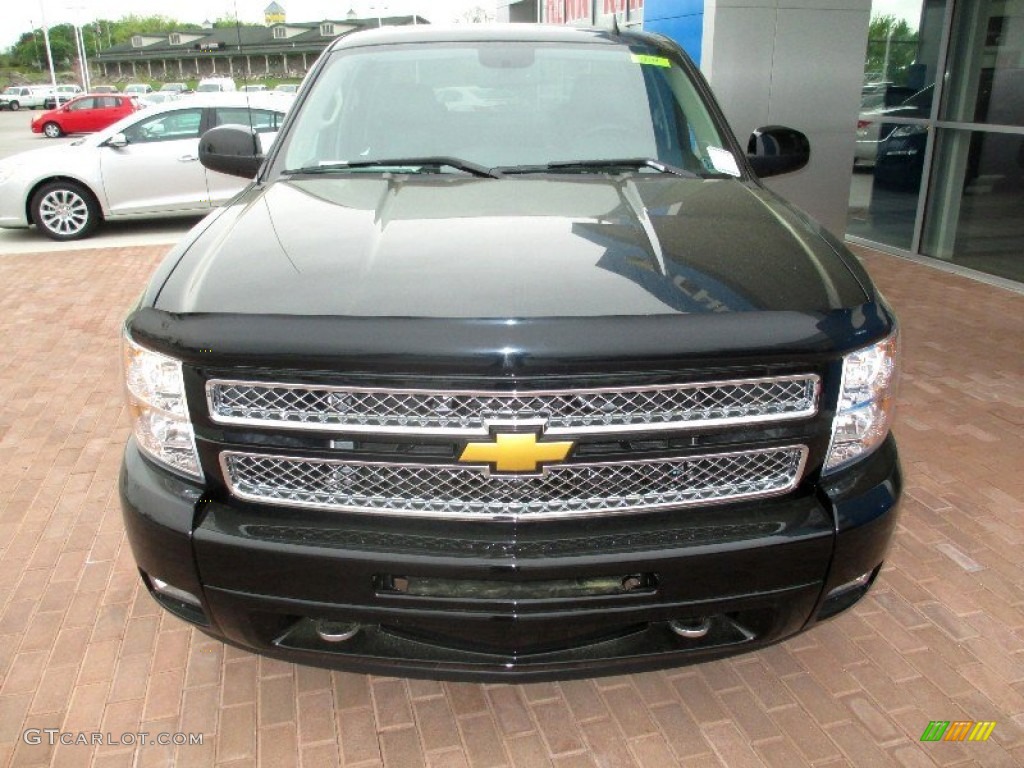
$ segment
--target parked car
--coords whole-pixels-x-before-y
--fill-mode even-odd
[[[854,162],[855,166],[873,167],[879,157],[881,145],[888,140],[898,125],[887,121],[890,117],[902,117],[925,118],[929,116],[934,85],[915,92],[910,88],[894,86],[888,86],[880,91],[874,91],[862,96],[862,111],[858,119],[856,131],[855,157]],[[865,109],[864,104],[872,105],[871,109]]]
[[[125,86],[123,91],[125,94],[142,95],[153,93],[154,90],[151,85],[144,83],[133,83]]]
[[[268,90],[266,85],[262,84],[244,84],[240,90],[244,92],[265,92]]]
[[[231,92],[237,90],[237,86],[234,80],[229,77],[208,77],[200,80],[196,88],[196,93],[215,92]]]
[[[160,605],[213,636],[272,657],[389,675],[529,681],[678,665],[762,647],[809,628],[857,603],[879,574],[894,527],[902,479],[890,427],[897,350],[896,319],[855,257],[839,241],[767,189],[758,178],[801,169],[811,154],[804,134],[776,125],[755,130],[745,156],[695,66],[675,43],[656,35],[523,25],[448,29],[424,25],[357,32],[331,42],[308,76],[300,105],[265,158],[247,125],[213,127],[199,142],[202,164],[256,182],[193,230],[169,254],[124,324],[125,371],[132,426],[119,484],[127,534],[144,585]],[[449,109],[436,96],[448,89],[486,88],[486,98]]]
[[[144,95],[138,97],[139,104],[144,107],[149,107],[158,104],[162,104],[167,102],[176,100],[181,98],[181,93],[174,91],[157,91]]]
[[[53,109],[69,102],[74,98],[83,93],[82,88],[76,84],[62,84],[53,89],[44,101],[44,109]]]
[[[297,94],[299,88],[299,84],[277,84],[271,92],[281,94]]]
[[[266,146],[272,141],[291,102],[252,94],[247,101],[242,95],[225,94],[178,100],[139,111],[98,132],[66,144],[25,152],[0,160],[0,228],[23,228],[35,225],[39,232],[58,241],[88,237],[102,220],[201,215],[235,195],[246,183],[238,178],[205,170],[196,160],[200,133],[206,128],[225,123],[250,123]]]
[[[56,138],[66,134],[95,132],[104,128],[139,109],[137,101],[128,95],[89,94],[74,98],[59,108],[52,109],[34,118],[31,123],[31,130],[35,133],[42,133],[49,138]]]
[[[52,95],[52,91],[49,87],[27,86],[9,86],[0,95],[0,110],[5,109],[16,111],[22,108],[38,109],[43,107],[47,98]]]
[[[119,93],[118,88],[114,85],[94,85],[91,89],[92,92],[98,94],[114,94]]]
[[[190,90],[186,83],[178,82],[164,83],[159,90],[161,92],[170,92],[178,94],[186,93]]]

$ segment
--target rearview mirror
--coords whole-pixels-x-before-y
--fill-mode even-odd
[[[263,161],[257,132],[247,127],[232,125],[214,127],[201,136],[199,148],[199,159],[203,166],[213,171],[241,177],[251,180],[255,177]]]
[[[810,146],[806,135],[794,129],[782,126],[766,126],[756,129],[750,136],[747,148],[747,158],[758,177],[763,178],[793,172],[806,166],[810,158]]]

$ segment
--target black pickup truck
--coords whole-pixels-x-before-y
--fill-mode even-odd
[[[339,38],[317,62],[273,148],[264,158],[249,126],[222,126],[204,134],[199,153],[206,166],[257,181],[201,223],[168,255],[124,325],[126,380],[134,423],[119,483],[126,525],[143,583],[163,607],[231,644],[299,662],[391,674],[459,679],[537,680],[678,665],[765,646],[839,613],[865,594],[881,567],[895,521],[902,480],[890,427],[896,373],[897,321],[861,267],[840,242],[763,187],[758,177],[802,168],[811,152],[803,133],[775,125],[758,130],[743,153],[696,68],[673,42],[641,33],[506,25],[492,28],[378,30]]]

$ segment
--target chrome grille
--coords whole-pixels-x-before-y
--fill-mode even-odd
[[[570,389],[519,392],[379,389],[304,385],[243,381],[211,380],[206,384],[210,416],[217,423],[310,430],[396,434],[469,436],[487,434],[490,424],[545,423],[547,435],[609,433],[668,430],[755,423],[808,417],[816,414],[820,377],[808,374],[790,376],[641,387]]]
[[[486,520],[530,520],[599,515],[695,505],[703,505],[782,494],[794,489],[800,478],[806,457],[805,446],[785,447],[664,459],[598,463],[570,463],[553,465],[537,475],[492,475],[483,467],[435,464],[370,462],[294,457],[226,451],[221,454],[221,466],[231,492],[241,499],[272,504],[365,513]]]

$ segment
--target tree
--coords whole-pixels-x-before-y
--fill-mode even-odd
[[[464,11],[459,18],[459,22],[466,23],[487,23],[494,20],[493,14],[479,6],[474,7],[474,8]]]
[[[870,21],[865,67],[865,81],[879,81],[892,82],[898,85],[908,85],[912,65],[917,61],[919,46],[919,34],[917,30],[910,27],[906,20],[888,14],[876,16]]]
[[[100,19],[86,23],[83,27],[87,55],[92,56],[99,50],[115,45],[128,43],[135,34],[165,35],[174,31],[192,31],[200,29],[199,25],[182,23],[165,16],[143,16],[129,15],[115,21]],[[42,28],[38,28],[23,34],[16,43],[3,54],[8,66],[17,67],[25,71],[48,70]],[[50,44],[56,70],[65,70],[69,68],[77,57],[73,27],[67,24],[61,24],[49,28]]]

